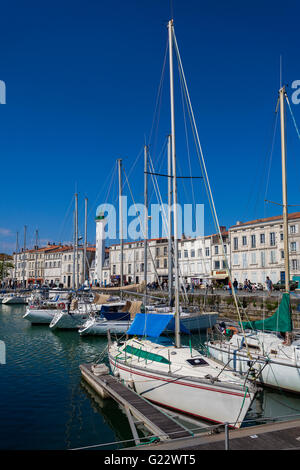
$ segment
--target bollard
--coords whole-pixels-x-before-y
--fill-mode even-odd
[[[229,425],[226,421],[224,424],[225,424],[225,450],[229,450]]]

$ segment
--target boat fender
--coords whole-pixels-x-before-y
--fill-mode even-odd
[[[97,376],[106,375],[110,374],[109,373],[109,370],[107,366],[104,364],[93,364],[91,368],[93,374]]]

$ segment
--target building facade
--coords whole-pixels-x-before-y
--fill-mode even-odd
[[[247,279],[254,283],[260,283],[265,284],[267,275],[274,283],[284,279],[285,274],[284,267],[283,219],[281,215],[276,217],[264,218],[242,223],[241,221],[229,228],[230,239],[232,276],[242,283]],[[294,213],[288,215],[289,245],[290,277],[292,279],[300,276],[300,213]]]

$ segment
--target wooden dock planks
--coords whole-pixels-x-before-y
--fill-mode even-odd
[[[159,436],[161,440],[165,440],[190,437],[192,434],[170,417],[166,415],[156,407],[135,392],[124,385],[115,377],[111,375],[105,375],[97,376],[93,374],[91,364],[81,364],[80,368],[82,375],[85,379],[93,388],[97,393],[102,389],[111,397],[124,407],[130,410],[131,414],[145,425],[155,436]]]

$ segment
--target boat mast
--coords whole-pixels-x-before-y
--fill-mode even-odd
[[[26,267],[25,259],[26,243],[26,235],[27,227],[25,224],[24,229],[24,244],[23,261],[23,289],[25,286],[25,265]]]
[[[19,232],[16,232],[16,249],[15,264],[15,268],[14,272],[15,274],[14,273],[15,282],[17,282],[17,264],[19,248]]]
[[[175,284],[175,345],[178,349],[181,345],[180,340],[180,330],[179,307],[179,286],[178,263],[178,228],[177,205],[177,191],[176,168],[176,154],[175,131],[175,123],[174,100],[174,85],[173,62],[173,20],[170,20],[168,24],[169,50],[170,83],[170,100],[171,122],[171,147],[172,151],[173,181],[173,195],[174,217],[174,262]]]
[[[120,247],[120,255],[121,253],[120,260],[120,287],[123,287],[123,217],[122,196],[122,160],[118,159],[118,166],[119,188],[119,225]],[[121,299],[122,297],[122,289],[121,292]]]
[[[37,259],[38,253],[37,255],[38,243],[38,230],[36,230],[36,236],[35,251],[36,249],[35,256],[35,285],[37,282]]]
[[[85,217],[84,236],[84,244],[83,263],[83,274],[84,282],[85,282],[87,277],[86,274],[87,261],[86,257],[87,243],[87,209],[88,199],[86,196],[85,201]]]
[[[288,224],[288,216],[287,193],[286,166],[286,147],[285,124],[285,94],[286,96],[285,85],[279,90],[280,110],[281,132],[281,145],[282,167],[282,187],[283,217],[284,239],[284,249],[285,271],[285,292],[288,293],[290,292],[290,288],[289,283],[290,279],[289,256]]]
[[[171,137],[169,134],[168,139],[168,286],[169,300],[169,304],[171,307],[172,299],[173,276],[172,247],[172,216],[171,218],[172,210],[172,171],[171,148]]]
[[[144,284],[145,282],[144,290],[145,288],[144,295],[144,306],[146,310],[147,294],[147,264],[148,264],[147,260],[148,238],[148,173],[147,175],[148,167],[148,148],[145,144],[144,149],[144,199],[145,215],[144,226],[145,224],[144,231]]]

